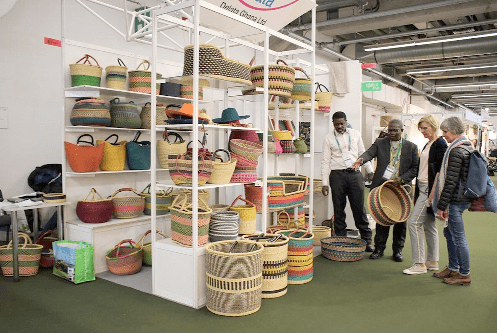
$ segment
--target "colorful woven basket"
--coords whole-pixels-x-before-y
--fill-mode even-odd
[[[171,232],[172,240],[181,245],[190,247],[193,246],[192,221],[193,214],[192,203],[188,203],[188,195],[184,194],[179,194],[174,200],[170,207],[171,223]],[[206,244],[208,240],[208,232],[210,219],[212,211],[205,202],[199,198],[198,211],[198,245],[202,246]]]
[[[156,215],[163,215],[168,213],[173,200],[173,196],[172,193],[173,189],[169,188],[168,190],[158,190],[156,194]],[[150,191],[151,185],[150,183],[142,190],[141,195],[145,198],[145,202],[144,215],[152,215],[151,195]]]
[[[302,68],[297,67],[295,68],[296,72],[297,70],[303,73],[306,77],[307,78],[295,78],[295,83],[294,81],[293,89],[291,94],[291,98],[294,100],[305,101],[310,101],[311,97],[312,80],[310,78],[307,74]]]
[[[291,224],[297,224],[299,229],[300,228],[304,228],[305,226],[305,212],[303,207],[298,205],[297,210],[297,215],[295,218],[295,207],[293,208],[286,209],[278,213],[277,219],[277,223],[280,225],[289,226],[289,222]]]
[[[262,254],[263,260],[263,267],[262,298],[268,299],[281,297],[287,293],[288,279],[288,246],[289,238],[283,235],[271,234],[257,234],[241,236],[245,239],[257,242],[264,246],[264,250]]]
[[[227,150],[221,149],[217,149],[214,153],[215,159],[213,162],[213,168],[211,176],[208,181],[208,183],[215,184],[226,184],[230,182],[232,176],[237,164],[237,160],[231,158],[231,154]],[[221,159],[218,152],[224,152],[228,155],[226,160]]]
[[[411,188],[409,185],[401,186],[397,185],[392,181],[386,181],[381,185],[371,190],[368,196],[368,210],[373,219],[382,226],[390,226],[396,223],[404,222],[408,220],[413,210],[413,205],[410,193]]]
[[[151,104],[152,103],[148,102],[142,107],[142,110],[140,114],[141,124],[141,128],[147,129],[151,129],[152,127],[151,114]],[[166,123],[167,118],[166,113],[166,107],[161,104],[157,104],[156,107],[156,121],[154,125],[165,125]]]
[[[106,79],[107,87],[113,89],[122,90],[126,90],[127,72],[127,68],[123,61],[118,57],[118,66],[108,66],[105,68],[106,74]]]
[[[102,69],[99,65],[95,58],[94,59],[91,55],[85,54],[84,57],[79,60],[74,64],[70,64],[70,71],[72,82],[72,87],[76,86],[85,85],[95,86],[99,87],[101,82]],[[93,65],[90,60],[90,58],[97,64]],[[81,64],[79,63],[83,60],[85,61]]]
[[[237,155],[245,158],[251,161],[257,161],[259,157],[263,151],[263,146],[258,143],[253,142],[240,139],[231,139],[229,143],[230,150]]]
[[[142,247],[137,247],[135,242],[131,239],[127,239],[122,241],[118,244],[112,249],[107,252],[105,256],[108,268],[110,272],[116,275],[128,275],[135,274],[141,271],[142,265]],[[129,242],[129,246],[124,246],[122,245]]]
[[[315,97],[318,103],[318,106],[317,111],[328,113],[330,112],[331,103],[333,95],[333,92],[329,92],[328,88],[320,83],[316,82],[317,88],[316,86]],[[323,92],[321,87],[323,87],[327,91]]]
[[[255,204],[257,213],[261,213],[262,211],[262,193],[263,189],[262,186],[257,186],[254,184],[246,184],[244,185],[245,197],[246,199],[254,204]]]
[[[44,245],[37,244],[33,244],[29,236],[19,231],[18,236],[24,239],[24,243],[18,245],[18,270],[19,276],[30,276],[38,274],[43,246]],[[0,266],[4,276],[14,276],[13,261],[13,255],[12,240],[6,245],[0,246]]]
[[[256,312],[260,309],[261,303],[263,273],[263,259],[262,254],[264,249],[263,245],[247,240],[232,240],[212,243],[206,246],[206,297],[207,299],[206,306],[208,310],[216,314],[224,316],[245,316]]]
[[[240,215],[235,211],[220,211],[212,213],[209,225],[209,240],[213,242],[237,239],[238,235]]]
[[[128,128],[137,129],[141,128],[141,121],[139,113],[137,107],[133,101],[125,102],[120,102],[119,98],[115,98],[110,101],[110,109],[111,121],[112,127],[123,128]]]
[[[268,192],[269,190],[268,205],[270,210],[280,210],[284,208],[289,208],[301,205],[304,201],[305,196],[309,190],[309,177],[302,175],[296,176],[284,176],[268,177]]]
[[[147,235],[151,233],[151,230],[148,230],[139,240],[136,244],[136,245],[142,249],[142,264],[145,265],[151,266],[152,264],[152,243],[150,242],[144,243],[144,241]],[[158,230],[156,230],[156,233],[164,238],[169,238],[169,236]]]
[[[188,186],[192,185],[192,174],[193,164],[192,155],[187,153],[187,154],[176,156],[176,158],[168,158],[168,164],[170,176],[173,181],[176,185],[184,186]],[[198,185],[202,185],[206,184],[210,177],[213,169],[213,161],[205,156],[198,156]]]
[[[189,99],[193,99],[193,85],[191,84],[181,84],[180,91],[180,97],[182,98]],[[199,86],[198,97],[199,100],[203,100],[203,87],[201,86]]]
[[[282,149],[282,153],[296,153],[297,151],[295,146],[293,140],[281,140],[280,142]]]
[[[129,71],[129,91],[145,93],[151,94],[151,85],[152,79],[151,80],[152,72],[148,70],[150,67],[150,61],[144,60],[137,66],[137,70]],[[156,94],[158,95],[160,91],[160,83],[156,81]],[[161,79],[162,75],[156,72],[156,80]],[[143,70],[138,69],[143,65]]]
[[[250,234],[255,233],[257,220],[256,219],[257,216],[256,211],[256,206],[245,198],[244,200],[240,194],[233,202],[230,207],[230,210],[238,212],[240,219],[239,234]],[[242,200],[247,204],[241,205],[235,206],[235,204],[238,200]]]
[[[269,94],[286,97],[290,97],[292,92],[295,80],[295,69],[289,66],[282,60],[278,60],[276,64],[271,64],[268,66],[269,72],[269,83],[268,88]],[[264,65],[260,65],[256,66],[253,66],[250,71],[250,76],[252,84],[257,87],[264,87]],[[281,62],[285,65],[280,65]]]
[[[321,238],[321,245],[322,253],[324,257],[331,260],[338,261],[350,262],[357,261],[363,259],[365,253],[366,245],[366,241],[362,239],[359,239],[347,237],[331,237],[327,238]]]
[[[332,230],[330,227],[326,226],[312,226],[312,231],[314,235],[314,241],[313,245],[316,246],[321,246],[321,239],[326,238],[328,238],[332,236]]]
[[[133,218],[138,216],[144,211],[145,203],[145,199],[140,193],[135,190],[131,188],[121,188],[113,193],[109,198],[111,197],[114,208],[114,216],[117,218]],[[126,191],[130,191],[138,196],[123,196],[117,197],[116,195],[121,192],[125,192]]]
[[[70,121],[73,126],[99,126],[106,127],[111,126],[111,116],[108,107],[102,99],[98,98],[89,98],[85,97],[76,100],[76,104],[73,106],[70,117]]]
[[[111,199],[103,199],[100,195],[93,187],[83,201],[78,201],[76,208],[76,213],[78,217],[82,222],[89,223],[102,223],[106,222],[110,220],[114,212],[114,207]],[[91,194],[92,198],[89,198]]]
[[[313,277],[313,243],[314,235],[306,230],[283,230],[276,233],[289,237],[288,250],[288,284],[304,284],[310,282]]]

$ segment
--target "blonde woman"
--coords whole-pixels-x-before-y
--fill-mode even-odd
[[[435,215],[432,208],[427,206],[426,202],[429,194],[434,184],[435,176],[440,170],[443,160],[444,154],[447,148],[447,144],[443,137],[438,137],[437,132],[439,125],[437,118],[432,115],[427,115],[420,119],[418,125],[418,129],[428,141],[421,152],[420,157],[420,161],[417,175],[415,193],[415,204],[413,212],[408,222],[408,227],[410,236],[413,264],[410,268],[405,269],[402,273],[410,275],[427,273],[427,270],[439,270],[439,243],[438,230],[435,221]],[[427,247],[427,259],[425,262],[425,238]]]

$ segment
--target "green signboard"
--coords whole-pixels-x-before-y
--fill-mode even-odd
[[[363,92],[368,91],[381,91],[382,89],[382,82],[380,81],[370,81],[368,82],[362,82],[361,89]]]

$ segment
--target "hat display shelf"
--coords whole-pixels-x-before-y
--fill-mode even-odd
[[[269,125],[269,105],[265,103],[254,103],[254,108],[236,108],[234,100],[250,100],[251,96],[234,96],[230,94],[232,90],[241,90],[250,87],[245,82],[224,79],[215,75],[207,76],[199,74],[199,46],[212,36],[225,41],[224,46],[220,48],[225,55],[227,63],[232,57],[235,66],[242,67],[243,63],[237,63],[237,49],[231,44],[238,44],[259,53],[258,62],[267,70],[270,63],[280,58],[287,58],[307,52],[311,59],[315,58],[315,34],[313,29],[311,45],[280,33],[270,28],[224,10],[204,1],[193,1],[189,3],[174,4],[163,7],[157,6],[149,9],[150,21],[148,28],[132,35],[133,28],[127,31],[127,40],[132,42],[146,35],[151,36],[150,79],[152,88],[157,85],[157,72],[162,74],[161,81],[192,86],[192,99],[159,94],[154,88],[149,94],[102,87],[86,86],[65,88],[65,112],[69,115],[77,97],[100,97],[107,103],[116,96],[127,102],[132,100],[140,109],[146,102],[150,102],[151,129],[140,129],[143,139],[151,142],[151,170],[124,170],[117,172],[107,172],[99,171],[82,175],[73,173],[67,164],[64,170],[64,191],[68,196],[68,202],[76,189],[92,182],[93,186],[85,189],[86,193],[94,186],[104,196],[108,195],[96,185],[101,184],[107,188],[112,185],[116,189],[125,187],[144,188],[133,183],[139,178],[146,178],[146,184],[150,183],[150,214],[126,220],[130,228],[120,230],[119,223],[124,223],[113,218],[108,222],[93,225],[104,228],[107,223],[116,227],[116,238],[108,241],[113,244],[129,238],[136,240],[148,230],[154,235],[157,230],[169,233],[171,222],[169,214],[157,215],[157,192],[169,189],[191,191],[191,246],[186,246],[173,242],[171,238],[158,239],[152,238],[151,245],[154,254],[152,258],[152,294],[198,309],[206,305],[206,247],[199,244],[199,190],[206,190],[210,192],[209,206],[227,203],[219,200],[236,192],[243,193],[245,183],[210,184],[198,185],[198,171],[200,167],[198,154],[203,134],[207,131],[209,135],[206,148],[213,152],[219,148],[227,148],[227,141],[222,143],[221,136],[227,139],[232,130],[263,132],[263,152],[259,159],[257,176],[261,178],[263,196],[268,193],[267,179],[278,171],[269,170],[268,160],[276,157],[267,153]],[[191,142],[192,156],[191,185],[183,186],[174,184],[167,170],[159,167],[157,160],[157,141],[164,130],[171,131],[181,130]],[[157,41],[162,31],[169,24],[177,25],[174,29],[190,31],[189,39],[185,40],[168,32],[168,38],[178,38],[176,45],[193,45],[193,74],[186,77],[171,77],[161,66],[161,58],[156,49],[165,45]],[[157,118],[157,105],[180,104],[191,103],[191,123],[183,123],[158,125],[152,120]],[[90,126],[71,126],[66,115],[65,140],[88,132],[99,138],[110,135],[109,131],[115,131],[126,140],[130,142],[138,129],[131,129]],[[251,38],[243,39],[233,38],[233,31],[222,31],[233,25],[202,22],[208,11],[229,21],[244,26],[246,31],[240,35],[248,36],[258,34],[267,40],[263,46]],[[270,49],[269,36],[277,36],[297,46],[297,50],[281,52]],[[261,213],[257,213],[257,232],[263,232],[269,224],[270,214],[267,203],[263,202]],[[64,224],[66,236],[77,238],[75,230],[86,227],[66,213]],[[129,58],[121,56],[129,68],[135,68],[145,57],[130,53]],[[213,112],[208,112],[212,123],[198,125],[200,110],[204,108]],[[266,73],[263,86],[256,89],[267,102],[270,97],[267,87],[269,79]],[[209,100],[211,89],[224,92],[224,98],[220,101]],[[180,112],[173,112],[173,116],[190,116],[190,110],[184,109]],[[95,248],[95,266],[97,267],[97,257],[106,257],[99,254],[99,244],[92,244]],[[252,122],[258,126],[242,127],[238,124]],[[316,8],[312,8],[312,21],[315,28]],[[311,0],[307,6],[303,14],[312,7]],[[200,100],[199,91],[203,87],[203,98]],[[309,72],[311,79],[315,73],[313,68]],[[176,14],[187,18],[179,21]],[[129,11],[124,1],[124,13]],[[276,100],[274,112],[279,112]],[[75,59],[64,59],[67,64]],[[137,235],[128,235],[135,230]],[[193,17],[186,13],[197,13]],[[85,196],[72,198],[81,200]],[[312,206],[312,195],[308,203]],[[312,170],[309,179],[314,178]]]

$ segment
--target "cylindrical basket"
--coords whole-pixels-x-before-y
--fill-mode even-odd
[[[308,231],[302,230],[283,230],[276,233],[289,237],[288,252],[288,284],[304,284],[310,282],[313,277],[313,243],[314,235]]]
[[[151,94],[151,80],[152,72],[148,70],[150,67],[150,61],[144,60],[137,66],[137,70],[129,71],[129,91],[145,93]],[[158,95],[160,91],[160,82],[156,82],[156,94]],[[161,79],[162,75],[156,72],[156,78],[157,80]],[[139,69],[142,64],[144,69],[139,71]]]
[[[144,243],[144,241],[147,235],[151,233],[151,230],[146,231],[144,234],[136,244],[136,245],[142,249],[142,264],[145,265],[151,266],[152,264],[152,243],[150,242]],[[156,230],[156,233],[164,238],[169,238],[169,236],[158,230]]]
[[[19,276],[30,276],[38,274],[43,245],[37,244],[33,244],[30,238],[27,234],[19,232],[18,237],[24,238],[24,243],[18,245],[18,270]],[[0,266],[4,276],[14,276],[13,261],[13,253],[12,240],[6,245],[0,246]]]
[[[237,239],[238,235],[239,225],[239,216],[238,212],[232,211],[220,211],[212,213],[211,218],[209,225],[209,240],[213,242],[229,240]]]
[[[163,215],[168,213],[173,200],[172,191],[174,190],[170,187],[167,191],[163,190],[158,190],[156,194],[156,215]],[[145,202],[144,215],[152,215],[151,196],[150,189],[152,184],[148,184],[140,194],[145,197]]]
[[[333,237],[325,238],[321,239],[321,245],[322,253],[324,257],[331,260],[338,261],[350,262],[357,261],[363,259],[365,253],[366,245],[366,241],[362,239],[359,239],[347,237],[340,237]]]
[[[163,134],[163,140],[157,140],[157,153],[159,160],[160,166],[163,168],[168,168],[169,156],[173,156],[172,159],[176,159],[177,156],[185,154],[187,151],[187,143],[178,133],[165,131]],[[175,138],[174,142],[169,141],[169,136],[173,135]]]
[[[264,249],[263,245],[250,241],[244,240],[234,241],[236,240],[211,243],[206,246],[206,283],[207,287],[206,294],[207,301],[206,306],[208,310],[216,314],[224,316],[244,316],[257,312],[261,306],[263,259],[262,254]]]
[[[269,94],[286,97],[290,97],[292,92],[295,80],[295,69],[289,66],[282,60],[278,60],[276,64],[269,64],[269,84],[268,88]],[[251,80],[253,85],[257,87],[264,87],[264,65],[259,65],[251,67],[250,74]],[[279,65],[280,62],[285,65]]]
[[[103,199],[100,195],[95,188],[92,188],[84,200],[78,202],[76,207],[76,211],[78,218],[82,221],[86,223],[102,223],[106,222],[110,220],[114,212],[114,207],[111,199]],[[89,198],[90,194],[93,197]]]
[[[264,246],[263,257],[263,267],[262,298],[275,298],[283,296],[287,293],[288,277],[288,246],[289,238],[283,235],[271,234],[257,234],[242,236],[242,239],[247,239],[253,241],[255,241]]]
[[[108,268],[110,272],[116,275],[129,275],[137,273],[141,271],[142,265],[142,247],[137,247],[135,242],[131,239],[127,239],[122,241],[118,244],[112,249],[107,252],[105,256]],[[124,243],[129,243],[129,246],[123,246]]]
[[[330,227],[324,226],[312,226],[312,231],[314,235],[314,241],[313,245],[316,246],[321,246],[321,239],[331,237],[332,235],[332,230]]]
[[[242,198],[240,194],[233,202],[230,207],[230,210],[234,211],[238,213],[240,217],[239,234],[251,234],[255,233],[256,229],[256,206],[248,200]],[[244,201],[247,205],[242,205],[234,206],[238,200]]]
[[[263,190],[262,186],[257,186],[254,184],[246,184],[244,185],[245,197],[246,199],[254,204],[255,204],[257,213],[261,213],[262,211],[262,190]]]
[[[141,124],[141,128],[147,129],[151,129],[151,106],[150,102],[147,102],[142,108],[142,110],[140,114]],[[165,121],[167,120],[166,112],[166,108],[165,106],[161,104],[157,104],[156,107],[156,120],[155,125],[166,125]]]
[[[111,197],[114,208],[114,216],[117,218],[133,218],[138,216],[144,211],[145,203],[145,199],[140,193],[135,190],[131,188],[121,188],[113,193],[109,198]],[[128,191],[132,192],[138,196],[126,196],[116,197],[117,193]]]
[[[401,186],[397,185],[392,181],[387,181],[371,190],[368,196],[368,210],[373,219],[382,226],[390,226],[396,223],[401,223],[408,220],[413,210],[413,204],[410,195],[411,186],[407,185]]]
[[[85,54],[84,57],[79,60],[74,64],[70,64],[70,71],[72,82],[72,87],[76,86],[85,85],[95,86],[99,87],[101,82],[102,69],[99,65],[95,58],[94,59],[91,55]],[[90,60],[90,58],[97,64],[93,65]],[[81,60],[86,60],[80,64]]]
[[[111,89],[126,90],[127,72],[127,68],[122,60],[118,57],[118,66],[108,66],[105,68],[106,72],[106,79],[107,87]]]

